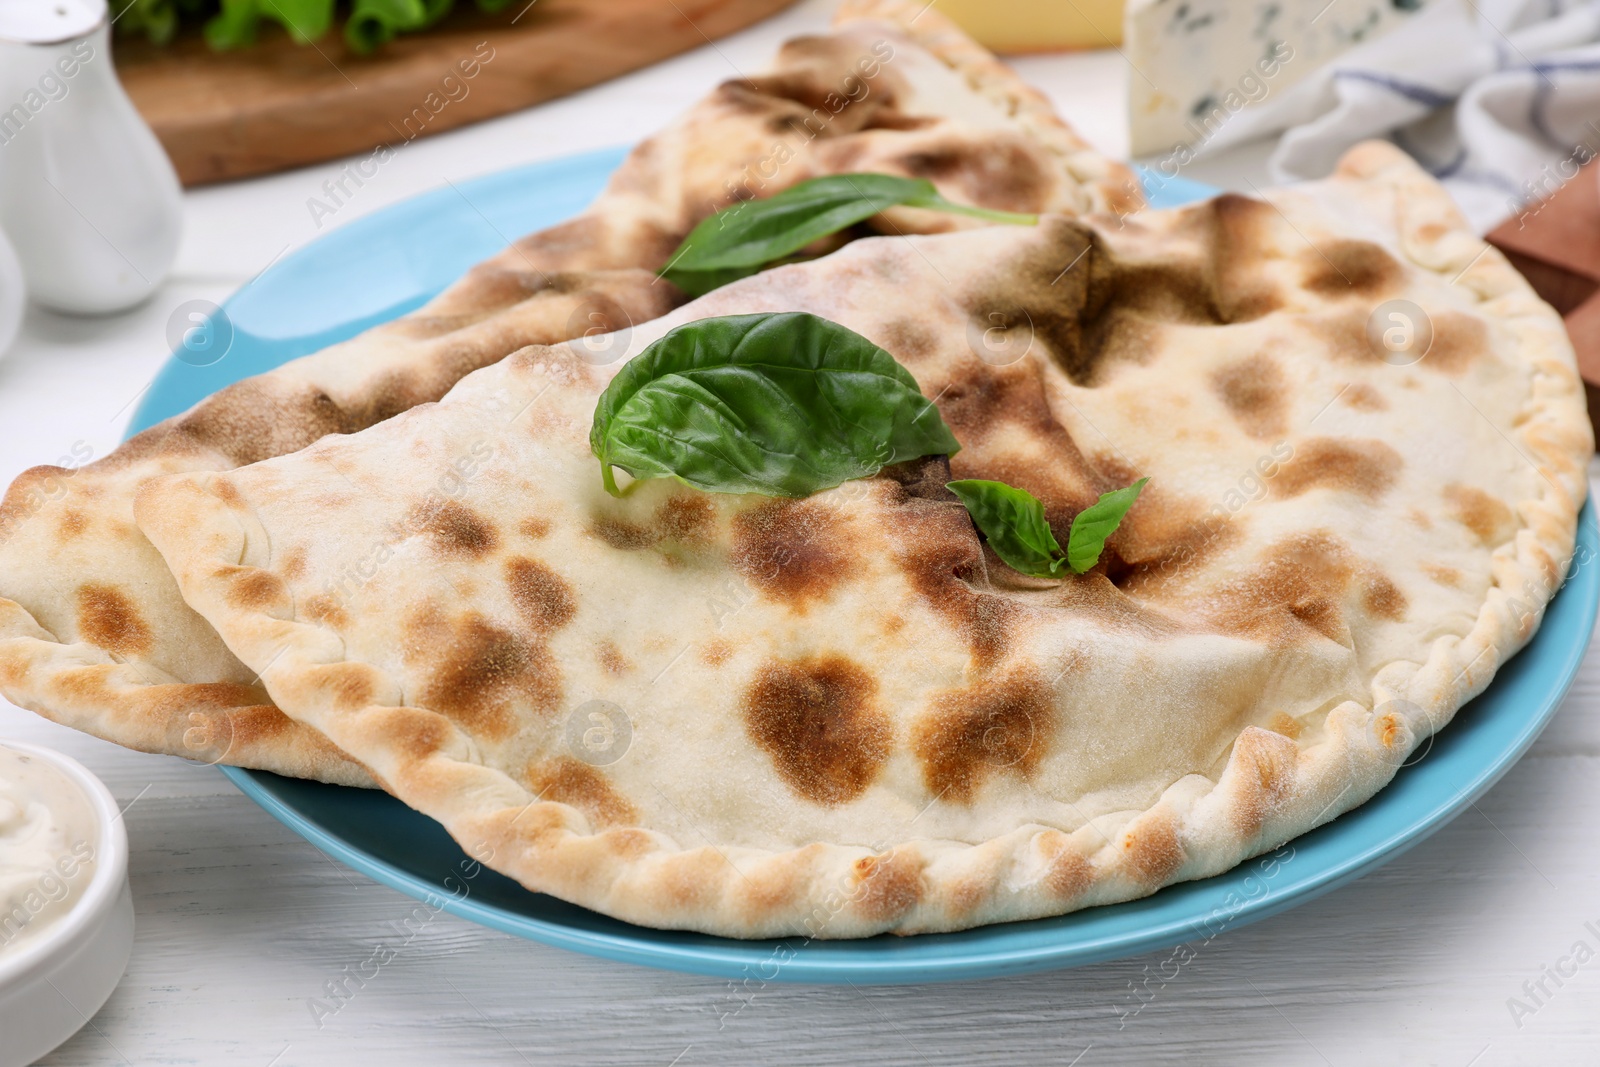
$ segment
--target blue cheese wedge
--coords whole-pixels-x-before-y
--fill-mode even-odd
[[[1195,145],[1211,138],[1232,115],[1273,97],[1350,49],[1386,32],[1420,8],[1424,0],[1129,0],[1124,27],[1124,52],[1130,64],[1130,150],[1135,156],[1166,152],[1180,145]]]

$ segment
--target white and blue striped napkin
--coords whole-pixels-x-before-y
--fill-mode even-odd
[[[1347,148],[1366,138],[1387,137],[1409,153],[1445,184],[1474,225],[1483,233],[1559,186],[1600,151],[1600,0],[1481,0],[1475,7],[1466,0],[1433,0],[1424,10],[1386,35],[1358,47],[1269,100],[1235,115],[1197,155],[1204,156],[1262,137],[1282,134],[1268,164],[1274,181],[1289,182],[1326,176]]]

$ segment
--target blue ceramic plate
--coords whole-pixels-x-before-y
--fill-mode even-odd
[[[1550,607],[1537,638],[1438,737],[1429,750],[1368,804],[1294,841],[1292,859],[1269,865],[1256,861],[1214,878],[1167,888],[1149,898],[1050,919],[986,927],[957,934],[826,942],[733,940],[635,927],[527,890],[486,870],[467,882],[458,877],[465,855],[439,825],[381,792],[342,788],[225,767],[224,771],[246,795],[325,852],[389,886],[481,924],[546,943],[617,960],[755,981],[909,983],[1009,975],[1084,964],[1195,941],[1281,911],[1351,881],[1408,849],[1444,825],[1499,779],[1533,742],[1563,698],[1587,647],[1600,599],[1599,547],[1592,504],[1584,511],[1575,573]],[[341,227],[281,260],[226,303],[235,334],[226,355],[208,367],[172,360],[160,372],[134,418],[131,433],[180,411],[224,385],[313,351],[413,309],[512,238],[566,218],[589,203],[624,153],[611,150],[495,174],[421,196]],[[1204,186],[1173,181],[1154,191],[1163,206],[1208,194]]]

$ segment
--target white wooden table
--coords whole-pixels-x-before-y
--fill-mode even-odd
[[[1580,969],[1518,1025],[1507,1004],[1582,940],[1600,950],[1600,855],[1600,656],[1593,656],[1555,722],[1526,758],[1474,810],[1380,872],[1280,917],[1218,936],[1135,1016],[1132,983],[1157,970],[1166,953],[1060,973],[961,985],[885,988],[753,986],[607,963],[521,940],[441,914],[412,936],[399,926],[415,903],[329,860],[240,795],[216,770],[122,750],[0,703],[0,736],[48,744],[79,758],[102,777],[127,808],[139,936],[124,982],[89,1026],[45,1061],[51,1064],[518,1064],[1083,1064],[1531,1064],[1600,1063],[1600,958]],[[185,242],[173,277],[147,306],[114,318],[82,321],[32,311],[18,345],[0,366],[0,478],[70,453],[80,441],[102,456],[118,442],[135,399],[166,356],[164,324],[177,304],[196,297],[219,301],[281,252],[318,235],[306,203],[339,168],[333,164],[188,194]],[[631,141],[658,127],[717,80],[758,67],[785,35],[823,25],[829,4],[819,0],[718,44],[553,104],[405,147],[324,229],[443,183],[543,158]],[[1123,61],[1110,53],[1025,59],[1020,66],[1098,146],[1122,154]],[[318,1021],[307,1003],[383,943],[400,951],[338,1014]],[[1254,154],[1192,175],[1228,183],[1231,171],[1260,182]]]

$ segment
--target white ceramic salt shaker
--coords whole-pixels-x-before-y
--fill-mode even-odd
[[[0,224],[14,245],[32,297],[45,306],[69,313],[98,314],[127,309],[150,296],[165,276],[175,256],[181,229],[181,191],[170,161],[122,89],[112,64],[106,0],[0,0]]]

